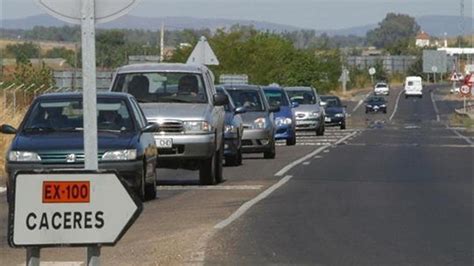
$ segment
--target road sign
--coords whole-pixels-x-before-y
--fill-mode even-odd
[[[38,247],[45,246],[62,246],[66,245],[83,246],[95,244],[108,245],[114,245],[135,221],[142,210],[142,203],[131,193],[123,182],[114,173],[82,172],[57,172],[49,174],[27,173],[19,173],[14,180],[14,203],[10,209],[9,222],[9,242],[12,247],[34,246]]]
[[[35,0],[39,5],[46,9],[46,10],[50,15],[59,19],[70,23],[81,24],[81,18],[83,17],[81,13],[81,1],[75,0]],[[103,23],[111,21],[127,13],[138,4],[139,0],[95,0],[95,23]]]
[[[187,64],[193,64],[214,65],[219,65],[219,62],[215,54],[204,36],[202,36],[194,49],[189,57],[187,61]]]
[[[376,74],[376,69],[374,67],[370,67],[372,68],[369,68],[369,73],[371,76]]]
[[[461,85],[460,91],[461,95],[465,97],[466,97],[470,96],[471,92],[471,87],[467,85],[463,85],[462,87]]]
[[[450,79],[450,81],[459,81],[459,75],[458,77],[457,73],[454,72],[451,76]]]
[[[243,85],[248,84],[248,75],[242,74],[244,75],[235,75],[227,74],[223,74],[219,76],[219,82],[222,84],[245,84]]]

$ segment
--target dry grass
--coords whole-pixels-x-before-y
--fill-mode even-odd
[[[13,126],[18,127],[22,120],[26,111],[26,108],[21,108],[14,114],[12,108],[10,108],[0,112],[0,124],[8,124]],[[7,150],[8,149],[13,138],[13,135],[0,134],[0,183],[4,183],[5,179],[5,169],[4,169]],[[4,97],[0,96],[0,102],[4,103],[3,102],[3,98]]]
[[[74,43],[64,42],[41,41],[40,41],[34,42],[40,46],[42,52],[44,52],[50,50],[54,48],[59,48],[63,47],[70,50],[75,50],[75,46]],[[7,45],[17,44],[20,43],[24,43],[25,41],[14,40],[8,39],[0,39],[0,49],[4,49]]]

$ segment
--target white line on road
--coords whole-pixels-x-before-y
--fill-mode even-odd
[[[183,185],[181,186],[158,186],[156,187],[160,190],[258,190],[262,189],[263,185],[233,185],[203,186],[191,185],[185,186],[187,185]]]
[[[301,163],[306,166],[309,165],[310,165],[310,161],[306,161],[306,162]]]
[[[275,174],[275,176],[283,176],[290,170],[299,164],[308,160],[316,155],[320,153],[329,147],[331,146],[329,145],[323,145],[323,146],[295,161],[287,165]],[[359,132],[355,131],[334,143],[334,145],[338,145],[350,138],[354,136]]]
[[[361,106],[364,101],[372,92],[371,90],[369,93],[365,95],[363,99],[362,98],[354,108],[352,111],[352,113],[353,113]]]
[[[6,187],[0,187],[0,194],[6,192]]]
[[[456,130],[452,128],[446,127],[449,129],[458,136],[466,141],[468,144],[473,145],[474,145],[473,141],[469,138],[463,135]]]
[[[399,103],[400,98],[404,90],[402,88],[399,94],[398,94],[395,106],[392,114],[389,119],[389,121],[391,121],[395,115],[397,111]]]
[[[440,119],[439,110],[437,106],[436,102],[433,97],[433,93],[431,90],[430,97],[431,95],[431,100],[433,104],[434,109],[436,114],[436,121],[439,122],[440,122]]]
[[[284,178],[280,179],[280,181],[270,187],[251,200],[243,204],[239,209],[226,219],[220,222],[213,227],[216,229],[222,229],[224,228],[240,217],[253,206],[270,195],[272,193],[279,188],[289,181],[292,177],[293,176],[285,176]]]

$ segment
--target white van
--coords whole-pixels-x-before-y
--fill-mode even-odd
[[[405,80],[405,85],[404,90],[405,94],[405,98],[407,98],[410,96],[417,96],[421,98],[422,98],[422,78],[418,76],[407,76]]]

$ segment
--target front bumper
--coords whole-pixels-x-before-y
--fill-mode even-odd
[[[296,120],[296,130],[314,130],[318,128],[321,124],[321,122],[319,118],[317,119],[308,119]]]
[[[345,121],[345,117],[326,116],[325,121],[325,125],[330,125],[328,126],[335,125],[340,125]]]
[[[271,150],[273,143],[273,135],[271,129],[244,129],[242,139],[242,152],[247,153],[256,153],[263,152]]]
[[[143,174],[144,168],[143,161],[139,160],[134,161],[128,161],[106,162],[99,162],[99,169],[104,170],[110,170],[117,171],[119,175],[123,178],[127,185],[132,188],[138,188]],[[84,169],[84,164],[52,164],[30,163],[13,163],[9,162],[6,169],[8,174],[7,185],[8,188],[16,174],[20,171],[36,171],[47,170]]]
[[[216,140],[214,134],[190,135],[186,135],[155,135],[155,140],[158,138],[169,139],[173,139],[172,148],[158,148],[158,162],[162,161],[171,160],[182,160],[203,159],[210,158],[214,153],[216,149],[215,144]]]
[[[293,125],[285,125],[277,128],[275,136],[276,141],[277,140],[285,140],[290,139],[294,137],[294,130],[292,126]]]

